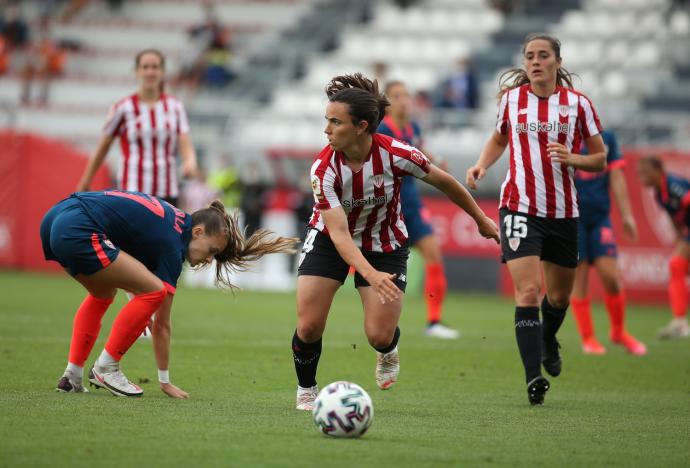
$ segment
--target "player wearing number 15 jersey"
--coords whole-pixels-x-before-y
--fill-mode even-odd
[[[484,148],[477,163],[467,171],[467,183],[473,189],[485,172],[502,154],[506,146],[510,143],[510,167],[501,191],[500,209],[502,253],[513,281],[515,293],[515,330],[518,347],[525,371],[529,403],[542,404],[550,383],[542,376],[541,367],[554,377],[561,373],[561,361],[556,334],[564,319],[573,285],[578,256],[577,199],[573,175],[575,169],[596,172],[605,169],[606,157],[599,121],[591,102],[583,95],[573,90],[570,74],[561,66],[560,41],[553,36],[539,33],[528,35],[522,45],[523,68],[506,71],[507,78],[502,82],[496,130]],[[573,153],[583,139],[591,153],[586,156]],[[541,301],[542,321],[539,317],[542,272],[547,292]]]
[[[187,398],[187,393],[170,383],[168,372],[171,327],[170,316],[173,297],[184,259],[192,266],[203,266],[216,259],[216,281],[231,287],[228,274],[232,269],[245,266],[248,259],[255,259],[267,253],[288,251],[294,240],[280,237],[267,241],[268,231],[260,231],[246,240],[233,217],[228,216],[221,202],[215,201],[209,207],[188,215],[161,199],[138,192],[107,191],[76,193],[58,203],[47,212],[41,224],[40,233],[45,259],[58,261],[71,276],[85,287],[88,293],[75,315],[67,368],[56,388],[63,392],[86,392],[82,382],[84,365],[99,334],[102,318],[119,288],[131,292],[134,296],[116,317],[104,349],[89,373],[89,380],[95,386],[105,388],[117,396],[142,396],[143,390],[128,380],[119,368],[119,362],[143,330],[153,313],[157,313],[153,329],[154,348],[161,389],[170,397]]]

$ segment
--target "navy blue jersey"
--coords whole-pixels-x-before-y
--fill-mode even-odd
[[[174,207],[163,200],[140,192],[129,192],[113,190],[102,192],[75,192],[71,197],[79,200],[81,206],[94,223],[103,231],[114,245],[140,261],[159,278],[174,290],[181,272],[191,235],[191,216]]]
[[[422,148],[421,129],[415,122],[410,122],[402,129],[398,127],[391,117],[386,115],[378,127],[377,132],[391,137],[416,148]],[[404,177],[402,182],[400,194],[401,207],[406,224],[408,219],[412,219],[422,208],[421,197],[414,177]]]
[[[580,215],[583,220],[596,219],[609,215],[611,205],[610,200],[609,183],[610,179],[609,175],[611,170],[625,166],[625,162],[620,154],[617,140],[613,132],[604,130],[601,134],[605,146],[607,150],[607,167],[605,171],[599,172],[588,172],[577,170],[575,174],[575,182],[578,195],[578,200]],[[588,154],[588,149],[584,143],[580,154]]]
[[[690,181],[676,175],[670,174],[665,174],[660,189],[656,191],[656,200],[667,212],[674,220],[678,224],[683,224],[690,227],[690,217],[688,211],[688,206],[690,206]]]

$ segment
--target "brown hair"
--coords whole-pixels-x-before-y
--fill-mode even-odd
[[[527,73],[523,68],[513,68],[503,72],[499,78],[499,88],[498,99],[500,100],[505,92],[510,89],[530,83]],[[560,40],[554,36],[546,33],[531,33],[525,37],[521,49],[521,54],[524,56],[527,44],[535,40],[544,40],[550,43],[557,59],[561,58],[560,52],[561,46]],[[557,71],[556,83],[560,86],[565,86],[571,89],[574,89],[572,77],[575,75],[568,72],[562,65]]]
[[[643,164],[648,166],[658,171],[663,172],[664,170],[664,166],[663,162],[659,156],[654,154],[650,155],[647,155],[639,159],[638,166]]]
[[[367,133],[374,134],[385,114],[385,110],[390,104],[384,95],[380,94],[377,80],[370,80],[360,73],[341,75],[333,78],[326,87],[326,94],[331,102],[341,102],[349,105],[349,113],[354,123],[358,123],[365,120],[368,124]]]
[[[251,264],[267,254],[278,253],[295,253],[294,245],[300,240],[296,238],[275,236],[273,232],[263,229],[256,230],[249,238],[245,237],[244,231],[240,228],[237,216],[228,214],[221,200],[214,200],[209,207],[197,211],[192,214],[192,226],[203,225],[207,235],[212,236],[222,232],[227,235],[228,242],[226,248],[221,252],[215,255],[216,265],[216,283],[232,289],[237,287],[229,280],[233,272],[246,271]]]
[[[151,48],[147,48],[149,49],[144,49],[137,53],[135,57],[135,69],[137,69],[140,65],[141,58],[146,54],[153,54],[157,56],[160,60],[161,69],[165,70],[165,57],[161,51],[157,49]],[[162,93],[164,91],[165,85],[164,79],[163,81],[162,79],[158,90]]]

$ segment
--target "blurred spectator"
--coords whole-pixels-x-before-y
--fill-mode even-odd
[[[175,82],[177,87],[181,86],[188,95],[194,95],[202,82],[211,86],[224,87],[234,76],[228,65],[231,55],[231,37],[229,31],[218,20],[215,5],[212,1],[207,1],[203,3],[205,20],[200,23],[191,27],[187,31],[189,38],[189,44],[185,52],[182,65]]]
[[[49,16],[42,16],[39,21],[36,36],[30,43],[25,53],[25,60],[21,68],[22,87],[21,94],[21,103],[28,104],[31,100],[31,89],[34,81],[39,80],[41,87],[37,102],[42,105],[46,103],[48,98],[50,82],[56,77],[61,75],[64,70],[66,58],[66,53],[58,43],[51,38],[50,21]]]
[[[181,209],[186,212],[191,213],[207,207],[213,200],[222,198],[222,193],[218,190],[211,188],[207,183],[207,179],[205,171],[199,169],[194,177],[187,181],[182,188],[181,201]]]
[[[263,215],[266,205],[267,185],[262,181],[258,165],[253,162],[246,165],[241,176],[241,193],[240,208],[243,216],[246,229],[246,235],[249,236],[262,226]]]
[[[412,119],[418,122],[422,128],[428,127],[429,125],[430,113],[433,107],[433,102],[431,97],[427,91],[423,90],[419,90],[413,95],[412,110]]]
[[[92,0],[69,0],[61,17],[62,21],[68,22],[70,21],[81,12],[83,8],[87,6]],[[121,10],[124,0],[105,0],[105,2],[109,7],[111,12],[116,12]]]
[[[0,33],[9,52],[20,51],[29,45],[29,28],[27,22],[23,19],[19,5],[15,3],[11,3],[6,6],[0,20]]]
[[[458,109],[475,109],[478,105],[478,86],[476,77],[469,58],[463,57],[458,59],[456,71],[447,79],[441,84],[436,103],[438,107]]]
[[[394,2],[399,8],[404,9],[405,9],[414,4],[417,0],[394,0]]]
[[[389,71],[389,67],[387,63],[380,61],[376,61],[371,64],[372,78],[377,80],[379,85],[379,89],[383,89],[383,88],[388,80]]]
[[[0,36],[0,75],[6,73],[9,67],[9,47],[7,46],[7,42],[1,34]]]

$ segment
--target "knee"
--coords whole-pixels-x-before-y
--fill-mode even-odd
[[[299,321],[299,322],[296,328],[298,338],[304,342],[309,343],[316,341],[322,337],[325,327],[320,323],[315,322]]]
[[[530,284],[521,287],[516,290],[516,300],[518,305],[527,306],[536,306],[539,304],[540,288],[539,284]]]
[[[570,299],[568,295],[555,294],[546,298],[551,307],[558,310],[568,307]]]

